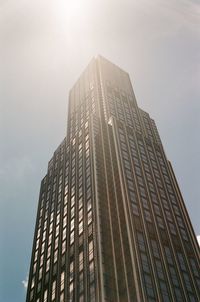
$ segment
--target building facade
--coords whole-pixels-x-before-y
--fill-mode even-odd
[[[182,197],[172,167],[165,154],[155,123],[146,112],[138,107],[128,73],[100,56],[92,60],[70,92],[69,99],[67,134],[49,162],[47,173],[41,183],[27,294],[27,302],[66,302],[70,301],[85,302],[170,302],[200,302],[200,274],[199,247]]]

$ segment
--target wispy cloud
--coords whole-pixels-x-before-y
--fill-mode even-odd
[[[26,276],[25,280],[22,281],[23,286],[26,290],[27,289],[28,283],[28,276]]]

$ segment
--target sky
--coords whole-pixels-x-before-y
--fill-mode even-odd
[[[25,296],[40,183],[46,172],[48,162],[54,151],[65,136],[66,126],[68,92],[91,59],[99,53],[128,72],[132,81],[138,104],[141,108],[150,113],[155,120],[161,136],[168,159],[172,162],[196,234],[200,236],[200,189],[199,182],[200,160],[200,142],[199,138],[200,124],[200,2],[193,0],[86,0],[1,0],[0,5],[0,163],[0,301],[9,302],[25,302]]]

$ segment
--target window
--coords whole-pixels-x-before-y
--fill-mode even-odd
[[[74,291],[74,282],[72,281],[69,286],[69,293],[70,301],[73,301]]]
[[[66,251],[66,241],[65,239],[62,243],[62,253],[63,255]],[[66,236],[65,235],[65,237],[66,237]]]
[[[190,264],[191,262],[193,272],[195,276],[199,277],[200,273],[197,268],[197,266],[195,260],[192,258],[190,258]]]
[[[48,290],[45,290],[44,293],[44,302],[48,301],[47,300],[48,294]]]
[[[164,278],[165,280],[164,275],[161,262],[160,260],[156,260],[155,262],[156,266],[156,268],[158,276],[159,279],[164,280]],[[162,284],[161,282],[160,284]]]
[[[79,211],[79,216],[78,214],[79,218],[79,220],[80,222],[83,218],[83,209],[82,207]]]
[[[186,231],[182,228],[180,228],[181,234],[182,234],[182,238],[187,241],[188,241],[188,237]]]
[[[146,250],[145,245],[144,237],[142,233],[138,232],[137,231],[138,243],[140,251],[145,251]]]
[[[151,241],[153,252],[154,257],[160,258],[160,256],[157,242],[156,241],[152,239]]]
[[[161,215],[161,213],[160,209],[158,205],[154,204],[154,209],[156,214]]]
[[[67,217],[66,215],[63,219],[63,228],[66,227],[67,223]]]
[[[75,208],[76,207],[72,206],[71,211],[71,218],[73,218],[75,214]]]
[[[152,222],[151,217],[151,215],[149,211],[145,209],[144,212],[145,219],[149,222]]]
[[[79,271],[83,270],[83,251],[80,251],[79,256]]]
[[[65,240],[66,236],[66,226],[63,230],[63,233],[62,240]]]
[[[44,269],[40,268],[39,273],[39,281],[42,277],[42,274],[43,270]]]
[[[190,280],[189,275],[185,272],[183,272],[184,282],[185,280],[186,287],[188,291],[192,291],[192,289]]]
[[[60,295],[60,299],[59,302],[64,302],[64,293],[63,291]]]
[[[73,280],[74,276],[74,261],[72,260],[70,264],[69,271],[69,278],[70,282]]]
[[[87,209],[88,213],[89,211],[92,207],[92,201],[93,200],[89,199],[87,201]]]
[[[50,267],[50,259],[48,259],[46,263],[46,273],[49,269]]]
[[[56,279],[52,284],[52,295],[51,300],[53,301],[55,299],[56,285]]]
[[[183,300],[183,298],[181,292],[179,288],[175,288],[175,292],[176,298],[178,302],[182,302]]]
[[[150,267],[149,269],[148,259],[145,253],[141,253],[141,257],[143,270],[144,273],[150,273]]]
[[[83,273],[82,271],[79,275],[79,293],[81,293],[83,291],[84,287],[84,280]]]
[[[58,236],[55,240],[54,250],[55,249],[57,249],[58,245]]]
[[[168,264],[169,264],[173,265],[173,261],[170,249],[170,248],[166,246],[164,247],[167,259]]]
[[[71,246],[74,242],[74,232],[73,230],[70,234],[70,244]]]
[[[170,266],[169,268],[172,280],[173,285],[179,287],[179,282],[177,278],[177,274],[174,267]]]
[[[35,277],[32,278],[31,288],[33,288],[35,284]]]
[[[92,221],[92,211],[91,209],[88,213],[88,226]]]
[[[95,285],[93,282],[90,286],[90,302],[95,302],[96,301],[95,298]]]
[[[54,263],[57,261],[58,257],[58,250],[59,249],[55,250],[54,255]]]
[[[169,227],[172,234],[175,235],[176,235],[176,230],[174,224],[170,223],[169,222]]]
[[[70,229],[72,232],[74,229],[74,227],[75,219],[73,218],[72,220],[71,218]]]
[[[170,212],[166,210],[165,213],[168,221],[174,222],[173,221],[172,216]]]
[[[93,251],[93,242],[92,239],[89,243],[88,251],[89,253],[89,261],[90,261],[94,258]]]
[[[81,235],[83,231],[83,221],[80,221],[79,224],[79,235]]]
[[[163,220],[160,216],[157,216],[158,226],[163,229],[164,229],[164,225]]]
[[[150,275],[146,274],[144,274],[144,278],[145,284],[147,295],[149,297],[153,297],[155,296],[154,293],[152,281]]]
[[[94,272],[94,261],[91,261],[89,264],[89,279],[91,284],[94,280],[94,275],[95,277]]]
[[[64,289],[65,276],[65,272],[64,271],[61,273],[60,284],[60,290],[63,291]]]

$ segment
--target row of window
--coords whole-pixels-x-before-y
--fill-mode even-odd
[[[144,216],[147,221],[151,222],[151,217],[149,209],[148,200],[146,193],[144,181],[141,168],[139,161],[136,145],[132,136],[128,134],[128,140],[133,162],[134,162],[134,168],[139,190],[140,194],[140,198],[143,209]],[[129,156],[128,147],[127,147],[125,135],[122,129],[119,129],[119,135],[121,147],[122,158],[123,160],[125,173],[127,181],[127,185],[129,190],[130,199],[135,215],[139,215],[138,204],[136,195],[135,191],[133,175],[131,167],[131,162]],[[149,165],[143,143],[142,141],[138,141],[139,149],[146,178],[150,192],[152,202],[159,227],[165,229],[164,221],[162,217],[160,206],[157,195],[154,183],[151,174]],[[165,216],[168,222],[169,228],[172,234],[176,234],[176,230],[174,226],[174,220],[169,208],[169,204],[161,181],[160,175],[153,151],[150,146],[149,149],[151,160],[155,161],[154,169],[154,174],[158,187],[160,190],[163,207],[165,212]],[[164,294],[163,301],[170,301],[169,295],[167,293],[167,287],[164,280],[160,280],[162,281],[160,286]],[[158,273],[161,277],[161,268],[160,271],[158,266],[162,264],[157,259],[156,264],[158,271],[159,269]],[[179,226],[183,226],[183,221],[181,217],[177,216]],[[176,288],[176,295],[180,297],[178,301],[181,301],[181,294],[178,294],[180,290],[179,288]],[[189,283],[188,279],[190,275],[184,275],[185,282]],[[180,216],[180,211],[176,205],[177,212]],[[192,296],[192,291],[190,291],[189,295]],[[187,285],[188,291],[189,289],[189,285]],[[175,268],[169,268],[172,270]],[[154,245],[157,243],[155,241]],[[196,280],[199,282],[199,279]]]
[[[68,130],[70,134],[70,139],[76,135],[83,127],[88,120],[89,116],[94,113],[96,112],[96,107],[94,95],[91,95],[90,98],[87,99],[83,102],[81,104],[72,114],[71,112],[70,119],[68,125]]]
[[[65,170],[65,177],[63,181],[63,173],[60,169],[60,175],[55,175],[46,188],[48,192],[42,192],[42,197],[41,208],[39,214],[39,218],[34,259],[32,285],[31,283],[32,293],[34,290],[35,284],[38,284],[37,292],[41,285],[41,279],[45,269],[46,275],[50,269],[51,262],[56,264],[59,254],[58,244],[61,237],[62,254],[66,253],[67,241],[66,242],[67,232],[69,233],[69,245],[73,245],[75,238],[75,224],[79,236],[81,236],[87,223],[90,236],[92,228],[90,226],[93,219],[91,193],[91,180],[89,150],[89,137],[87,133],[84,138],[84,140],[86,171],[87,178],[86,179],[85,192],[87,200],[85,210],[83,206],[83,176],[82,171],[83,167],[82,164],[83,162],[82,141],[79,146],[78,160],[76,162],[75,152],[72,151],[71,156],[71,183],[70,185],[71,189],[69,193],[69,159],[66,159]],[[63,184],[64,180],[64,192],[62,219],[61,216],[61,200]],[[75,188],[75,177],[77,177],[79,187],[77,195]],[[56,202],[56,206],[59,211],[55,211],[55,205],[52,209],[52,205]],[[39,265],[39,270],[37,276],[35,274]],[[45,257],[45,246],[47,246],[47,252]],[[76,175],[75,165],[76,165],[78,174]],[[77,206],[74,204],[77,198]],[[57,195],[57,200],[53,198]],[[52,233],[55,228],[55,234]],[[71,145],[75,145],[73,141]],[[86,211],[86,215],[82,214]],[[76,211],[78,215],[74,215]],[[69,218],[70,224],[67,222]],[[45,201],[45,194],[46,196],[46,204]],[[84,216],[86,217],[84,221]]]
[[[121,99],[114,97],[108,96],[107,101],[108,105],[108,109],[109,115],[112,115],[117,117],[120,121],[125,122],[128,126],[133,127],[139,132],[141,133],[141,129],[138,117],[138,115],[134,106],[133,103],[125,102],[124,103]]]

